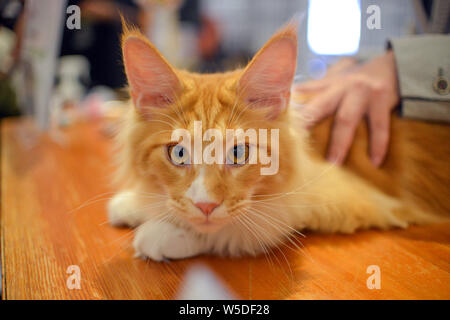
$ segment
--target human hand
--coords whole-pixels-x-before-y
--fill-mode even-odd
[[[370,154],[371,160],[375,166],[381,165],[386,154],[389,142],[390,120],[390,113],[398,104],[400,100],[394,54],[390,51],[362,65],[356,66],[348,61],[344,64],[346,68],[336,67],[324,79],[311,81],[295,86],[293,91],[312,97],[303,108],[302,112],[309,121],[307,125],[312,126],[329,115],[335,113],[335,115],[327,159],[338,164],[343,163],[353,141],[356,128],[363,117],[367,115],[370,135]]]

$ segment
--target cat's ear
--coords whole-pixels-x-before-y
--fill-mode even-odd
[[[136,108],[145,115],[148,115],[149,107],[166,107],[175,101],[177,95],[181,89],[181,83],[174,70],[153,45],[151,44],[140,34],[132,33],[133,34],[123,36],[122,42],[123,60],[133,102]]]
[[[291,23],[276,33],[262,48],[254,57],[244,71],[238,83],[238,93],[251,108],[269,108],[269,117],[274,118],[276,117],[287,108],[290,97],[290,90],[295,73],[297,58],[297,31],[298,25],[295,23]]]

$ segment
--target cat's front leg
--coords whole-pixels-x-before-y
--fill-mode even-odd
[[[142,223],[146,220],[146,215],[143,209],[144,205],[141,202],[136,191],[128,190],[119,192],[109,201],[108,206],[108,218],[111,225],[116,226],[123,226],[136,227]]]
[[[137,256],[144,258],[149,258],[156,261],[161,261],[165,259],[179,259],[191,257],[206,252],[206,244],[197,236],[188,230],[176,226],[167,222],[160,222],[149,220],[141,225],[136,231],[135,237],[133,243],[134,248]]]

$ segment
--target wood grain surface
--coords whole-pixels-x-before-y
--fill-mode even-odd
[[[36,140],[31,134],[28,123],[23,120],[6,120],[1,125],[1,250],[3,285],[2,299],[170,299],[176,297],[186,272],[193,265],[202,264],[210,268],[237,298],[249,299],[450,299],[450,224],[431,225],[403,230],[359,232],[353,235],[328,235],[307,233],[306,239],[300,239],[305,247],[302,251],[286,248],[269,257],[230,259],[206,256],[178,261],[159,263],[133,258],[132,242],[133,230],[114,228],[108,225],[105,206],[113,191],[109,184],[111,171],[111,140],[101,132],[99,123],[83,123],[62,131],[63,144],[44,136]],[[79,265],[81,273],[81,289],[67,289],[67,268],[72,265]],[[367,268],[371,265],[379,266],[381,273],[381,289],[367,289]]]

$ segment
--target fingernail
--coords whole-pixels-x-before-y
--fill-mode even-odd
[[[382,161],[382,157],[378,156],[373,156],[372,155],[371,160],[374,165],[374,166],[378,167],[380,166]]]
[[[334,153],[330,153],[327,157],[327,159],[328,161],[337,165],[341,165],[341,163],[339,155]]]

